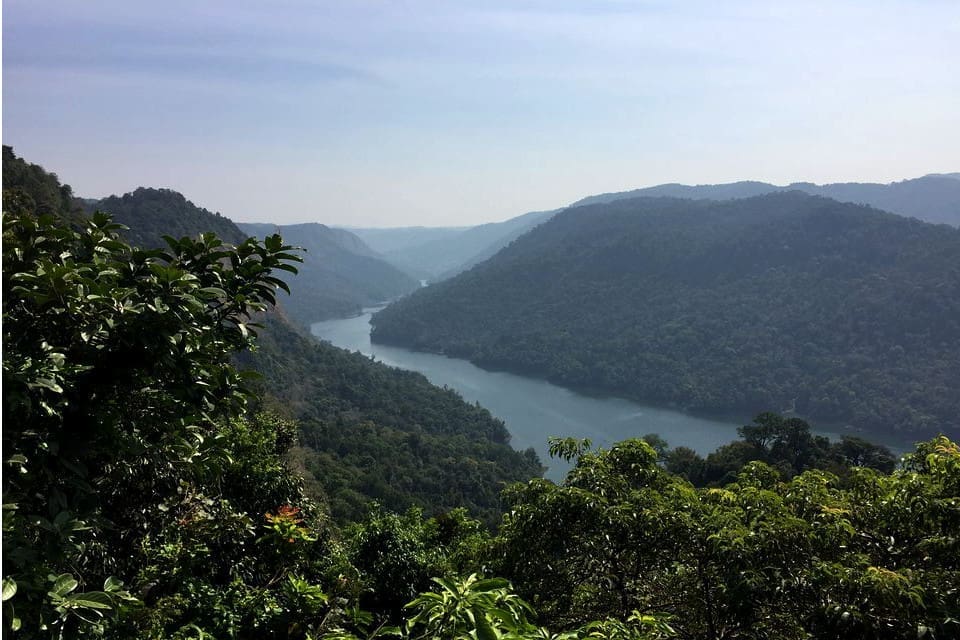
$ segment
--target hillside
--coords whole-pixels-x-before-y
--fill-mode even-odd
[[[296,259],[277,236],[230,247],[184,237],[162,254],[130,247],[102,213],[79,225],[63,224],[71,202],[40,215],[29,189],[12,181],[4,184],[3,371],[4,622],[11,637],[209,638],[509,638],[810,638],[944,638],[957,636],[957,543],[960,447],[943,437],[918,445],[896,470],[891,452],[853,437],[831,444],[798,419],[765,412],[737,431],[741,438],[704,458],[653,435],[598,449],[571,437],[551,440],[551,453],[574,464],[562,484],[534,479],[495,495],[503,484],[537,467],[535,457],[510,451],[503,424],[418,375],[372,365],[366,358],[307,340],[278,313],[266,314],[258,351],[251,355],[247,311],[271,308],[275,281]],[[258,395],[235,364],[256,361],[265,375]],[[401,515],[366,503],[374,495],[391,510],[420,504]],[[352,522],[341,528],[332,523],[323,506]],[[488,528],[452,504],[467,506],[494,528]],[[301,415],[300,448],[290,413]]]
[[[123,233],[132,244],[143,247],[167,247],[162,236],[167,235],[177,238],[191,237],[203,232],[212,232],[229,244],[238,244],[248,237],[228,218],[196,205],[174,190],[141,187],[122,196],[112,196],[94,201],[86,201],[85,208],[88,213],[99,210],[109,213],[115,221],[128,227]]]
[[[16,155],[10,146],[2,145],[2,167],[4,198],[5,203],[17,202],[19,206],[28,208],[42,214],[52,214],[73,222],[83,219],[83,203],[75,197],[69,185],[61,185],[56,175],[48,172],[38,165],[27,162]]]
[[[960,433],[960,351],[960,231],[792,191],[729,202],[639,198],[568,209],[509,246],[491,260],[451,280],[423,289],[374,315],[373,340],[462,357],[480,364],[544,376],[561,384],[602,390],[654,403],[707,413],[748,415],[765,409],[790,410],[821,422],[850,425],[865,432]]]
[[[415,290],[420,285],[417,281],[386,262],[359,238],[348,231],[332,228],[316,223],[277,226],[272,224],[240,223],[240,228],[247,234],[260,237],[279,232],[287,242],[307,250],[298,276],[290,280],[291,297],[284,300],[284,305],[291,317],[304,327],[319,320],[356,314],[364,307],[395,298]]]
[[[462,229],[456,228],[442,228],[350,229],[381,253],[386,260],[409,273],[432,282],[450,277],[487,259],[516,238],[556,213],[555,211],[529,213],[498,223],[490,223]]]
[[[507,427],[481,407],[464,402],[456,393],[431,385],[423,376],[378,364],[365,357],[317,341],[289,322],[280,306],[257,319],[266,325],[258,337],[256,352],[240,354],[238,362],[259,372],[265,406],[299,422],[302,447],[296,448],[292,462],[305,474],[314,496],[321,499],[338,521],[361,518],[373,499],[395,511],[418,505],[430,514],[462,506],[491,524],[499,514],[499,492],[505,484],[541,475],[543,470],[533,451],[520,453],[510,447]],[[147,246],[155,246],[167,227],[177,230],[171,235],[193,237],[211,230],[211,223],[233,240],[247,238],[229,219],[196,207],[181,195],[168,190],[140,189],[126,196],[97,201],[97,208],[113,207],[130,228],[123,233],[127,238],[141,238]],[[348,234],[318,225],[296,225],[297,238],[310,248],[318,259],[352,259],[351,265],[360,268],[374,258],[347,252],[343,246],[364,250],[362,243]],[[60,217],[73,200],[71,190],[35,164],[30,172],[8,171],[4,168],[5,210],[18,192],[36,191],[35,184],[47,185],[42,192],[71,194],[53,213]],[[291,301],[297,301],[296,283],[310,277],[323,278],[321,269],[310,270],[307,262],[300,275],[282,274],[295,287]],[[251,227],[250,233],[264,233],[261,227]],[[22,176],[30,176],[30,182],[18,182]]]
[[[320,489],[338,521],[360,520],[373,499],[392,511],[402,511],[415,505],[432,515],[463,506],[490,525],[499,517],[499,491],[508,484],[540,476],[544,470],[532,449],[521,453],[509,447],[510,436],[504,424],[479,405],[467,404],[456,392],[431,385],[423,375],[386,366],[357,353],[352,353],[306,336],[274,315],[266,319],[267,329],[260,338],[258,351],[242,359],[264,375],[261,388],[300,420],[301,446],[295,456],[311,485]]]
[[[591,196],[578,201],[570,206],[579,206],[639,197],[668,197],[721,200],[751,197],[768,193],[796,190],[845,202],[869,205],[882,210],[934,223],[960,226],[960,183],[955,174],[935,174],[888,184],[866,183],[838,183],[821,185],[805,182],[797,182],[783,187],[763,182],[747,181],[726,184],[693,186],[678,184],[667,184],[616,193],[610,193]]]
[[[820,185],[798,181],[784,187],[756,181],[711,185],[666,184],[628,191],[589,196],[569,205],[573,207],[640,197],[666,197],[719,200],[746,198],[775,192],[800,191],[844,202],[869,205],[885,211],[934,223],[960,226],[960,181],[957,173],[930,175],[888,184],[864,183],[840,183]],[[361,238],[393,265],[415,277],[435,282],[452,277],[488,259],[517,238],[562,210],[527,213],[505,221],[464,228],[437,228],[415,227],[366,229],[360,228],[347,229]]]

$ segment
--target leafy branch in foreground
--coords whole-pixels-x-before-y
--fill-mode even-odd
[[[217,473],[226,456],[220,427],[244,413],[248,397],[244,374],[232,367],[231,354],[248,346],[256,326],[250,316],[275,303],[274,291],[287,286],[273,275],[277,270],[295,273],[296,254],[276,236],[231,247],[207,233],[196,239],[168,239],[169,249],[144,251],[128,246],[117,234],[120,227],[98,212],[78,231],[47,215],[37,216],[15,198],[3,221],[3,399],[4,607],[9,626],[30,633],[45,629],[63,634],[102,629],[102,619],[137,603],[117,576],[133,577],[141,543],[159,531],[162,511],[173,496],[181,500],[192,493],[191,484]]]

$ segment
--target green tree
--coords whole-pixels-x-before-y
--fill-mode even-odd
[[[212,235],[170,242],[168,251],[133,249],[117,237],[118,228],[105,215],[95,214],[82,230],[71,229],[50,215],[38,215],[15,199],[3,222],[3,279],[4,527],[4,592],[10,625],[22,625],[28,635],[47,628],[71,635],[81,628],[98,629],[104,615],[116,612],[134,600],[119,586],[137,575],[135,560],[144,541],[162,529],[171,501],[211,500],[198,489],[205,478],[215,477],[227,456],[223,426],[242,416],[248,397],[244,374],[231,364],[231,354],[248,346],[255,330],[250,315],[275,303],[274,290],[286,287],[274,271],[296,272],[291,263],[299,260],[278,236],[229,247]]]

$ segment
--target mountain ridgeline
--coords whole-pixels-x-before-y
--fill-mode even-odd
[[[196,227],[158,252],[131,246],[104,212],[81,219],[70,188],[4,153],[3,234],[3,636],[14,638],[224,638],[249,639],[498,638],[520,640],[611,638],[662,640],[673,638],[925,640],[958,637],[960,446],[943,436],[920,444],[897,464],[890,451],[853,437],[832,444],[797,418],[763,412],[738,430],[740,438],[705,458],[652,434],[594,450],[586,439],[552,438],[549,453],[573,464],[562,484],[538,478],[501,487],[539,471],[536,456],[511,450],[503,423],[425,379],[310,340],[274,308],[278,279],[293,272],[297,251],[275,234],[230,245]],[[927,238],[921,228],[855,226],[864,209],[804,208],[780,196],[760,201],[776,210],[765,223],[709,202],[697,206],[704,229],[672,228],[691,213],[663,200],[648,214],[665,232],[639,244],[647,272],[669,271],[681,302],[706,275],[713,245],[696,233],[751,240],[749,225],[784,226],[782,235],[760,229],[791,266],[851,253],[846,275],[879,260],[922,271],[907,249]],[[637,262],[629,246],[585,234],[579,245],[559,235],[564,248],[596,247],[614,261],[582,261],[591,251],[569,253],[584,278]],[[781,262],[746,244],[715,272],[720,284],[756,267],[775,272]],[[804,248],[825,217],[841,229],[825,256]],[[906,239],[902,259],[882,247],[875,255],[852,247],[867,237],[871,250],[890,231]],[[528,238],[547,247],[575,216],[567,213]],[[598,214],[600,232],[636,233],[622,222]],[[252,364],[264,375],[255,391],[239,364]],[[953,250],[948,242],[927,247],[934,257]],[[256,340],[250,330],[252,318],[265,324]],[[668,238],[685,242],[684,253],[664,244]],[[885,271],[898,293],[899,272]],[[168,214],[151,208],[153,223]]]
[[[115,195],[98,200],[83,201],[88,214],[98,210],[108,212],[114,221],[128,227],[122,234],[134,245],[146,248],[163,248],[167,246],[162,236],[171,236],[175,238],[190,237],[202,232],[214,233],[225,242],[237,245],[248,237],[230,219],[194,204],[178,192],[168,189],[162,189],[141,187],[120,197]]]
[[[123,235],[135,246],[154,248],[166,248],[165,235],[178,239],[206,232],[214,233],[225,242],[236,245],[251,236],[262,237],[280,232],[286,241],[306,250],[299,275],[289,279],[290,297],[284,299],[284,307],[289,316],[304,327],[317,320],[356,314],[365,306],[389,300],[412,291],[419,286],[415,280],[383,260],[359,238],[349,232],[315,223],[279,226],[269,224],[247,223],[236,224],[227,217],[198,206],[174,190],[141,187],[130,193],[94,200],[84,200],[81,205],[88,215],[98,210],[108,212],[115,221],[126,226]]]
[[[708,185],[665,184],[628,191],[589,196],[569,205],[573,207],[639,197],[671,197],[693,199],[730,200],[786,191],[798,191],[830,198],[838,201],[869,205],[885,211],[934,223],[945,223],[960,227],[960,173],[943,173],[886,184],[872,183],[838,183],[819,185],[807,182],[798,182],[785,186],[753,181]],[[434,282],[452,277],[491,257],[514,240],[558,213],[563,208],[524,214],[502,222],[485,224],[466,228],[428,228],[420,227],[351,229],[393,265],[417,278],[427,279]]]
[[[725,202],[642,197],[567,209],[509,246],[490,260],[457,277],[421,290],[374,315],[373,340],[466,358],[482,365],[544,376],[557,383],[629,396],[643,401],[711,414],[749,414],[768,409],[791,411],[823,423],[852,426],[866,433],[898,433],[912,436],[960,432],[960,231],[793,191]]]
[[[503,485],[541,475],[543,469],[533,451],[519,452],[510,447],[507,427],[483,408],[465,402],[455,392],[433,386],[420,374],[394,369],[314,339],[288,320],[286,305],[307,310],[320,299],[314,292],[327,285],[330,270],[360,271],[343,295],[358,306],[373,296],[395,295],[395,289],[372,293],[359,289],[360,275],[374,281],[380,272],[390,274],[398,287],[410,286],[410,281],[384,263],[371,263],[373,252],[351,234],[319,225],[292,225],[288,244],[301,243],[313,251],[307,254],[298,275],[282,274],[294,294],[281,297],[282,306],[256,317],[263,325],[254,350],[235,356],[243,367],[259,372],[262,404],[299,423],[301,442],[288,461],[306,478],[312,496],[338,521],[361,519],[373,500],[396,512],[416,506],[431,514],[463,506],[489,524],[498,516],[499,492]],[[227,218],[200,208],[178,193],[167,189],[140,188],[128,195],[84,202],[88,211],[104,210],[127,227],[121,234],[133,243],[146,248],[166,247],[163,235],[192,238],[211,231],[232,244],[240,244],[251,235],[272,235],[278,228],[268,225],[244,225],[246,233]],[[4,210],[29,208],[75,223],[84,219],[80,202],[55,176],[15,156],[9,147],[4,147]],[[318,310],[302,315],[309,320]]]
[[[797,182],[783,187],[763,182],[751,181],[712,185],[700,185],[666,184],[623,192],[594,195],[578,201],[571,206],[611,202],[616,200],[640,197],[671,197],[695,199],[727,200],[794,190],[825,197],[840,201],[867,205],[886,211],[934,223],[943,223],[960,227],[960,174],[934,174],[887,184],[871,183],[836,183],[820,185],[807,182]]]
[[[383,255],[384,259],[419,278],[435,281],[451,277],[487,259],[516,238],[555,214],[558,210],[527,213],[502,222],[484,224],[466,228],[421,228],[371,229],[353,228],[348,230],[358,236]]]
[[[248,234],[259,237],[280,233],[285,241],[302,248],[306,251],[299,275],[289,283],[293,295],[283,303],[290,316],[303,326],[321,320],[358,314],[363,307],[386,301],[408,293],[419,287],[419,282],[385,261],[359,238],[350,232],[315,223],[278,226],[270,224],[240,223],[240,228]]]

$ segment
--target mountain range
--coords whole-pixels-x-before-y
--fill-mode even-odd
[[[708,185],[667,184],[621,192],[589,196],[568,205],[572,207],[643,196],[722,200],[752,197],[769,193],[795,190],[840,201],[869,205],[889,212],[930,222],[960,226],[960,173],[929,174],[919,178],[886,184],[868,183],[840,183],[820,185],[806,182],[798,182],[785,186],[753,181]],[[434,282],[451,277],[487,259],[525,233],[564,209],[527,213],[505,221],[464,228],[403,227],[399,228],[349,228],[392,264],[418,278]]]
[[[384,302],[415,290],[420,284],[411,277],[385,261],[359,238],[350,232],[316,223],[279,226],[271,224],[247,223],[236,224],[227,217],[198,206],[174,190],[141,187],[127,194],[99,199],[74,200],[88,214],[99,209],[110,213],[114,221],[124,225],[123,235],[135,246],[166,248],[165,234],[177,238],[194,235],[201,231],[214,233],[225,242],[237,244],[252,236],[261,237],[280,232],[286,241],[305,250],[299,275],[290,281],[291,295],[283,301],[288,315],[303,327],[320,320],[357,314],[366,306]]]
[[[350,232],[316,223],[277,226],[269,224],[240,223],[239,227],[246,234],[261,238],[279,232],[287,243],[303,248],[306,252],[298,275],[291,283],[291,296],[284,302],[289,314],[302,325],[334,317],[342,317],[358,314],[363,307],[385,302],[410,292],[419,287],[419,283],[410,276],[384,260],[358,237]]]
[[[960,431],[960,230],[803,193],[793,190],[734,200],[693,200],[661,197],[619,198],[566,209],[513,242],[489,260],[449,280],[422,289],[374,315],[374,341],[467,358],[484,366],[543,376],[558,383],[715,415],[742,415],[764,410],[792,411],[814,420],[874,433],[923,434]]]
[[[579,200],[571,206],[600,203],[643,196],[722,200],[751,197],[768,193],[797,190],[812,195],[824,196],[838,201],[869,205],[878,209],[934,223],[960,226],[960,173],[931,174],[918,178],[885,184],[871,183],[836,183],[820,185],[807,182],[796,182],[783,187],[763,182],[747,181],[724,184],[691,186],[679,184],[667,184],[621,192],[596,195]]]

